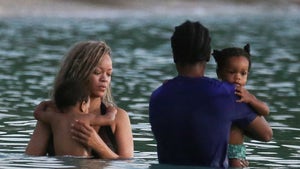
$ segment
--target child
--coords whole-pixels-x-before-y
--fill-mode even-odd
[[[107,108],[107,113],[104,115],[97,115],[92,113],[88,113],[90,102],[90,92],[87,87],[78,81],[73,80],[69,80],[60,85],[54,93],[54,98],[56,107],[61,111],[57,113],[50,111],[39,112],[35,113],[35,118],[41,121],[50,125],[53,135],[53,139],[55,155],[60,156],[66,155],[75,156],[82,156],[86,157],[91,156],[91,150],[89,150],[83,145],[72,139],[71,132],[71,127],[72,123],[76,120],[82,121],[91,125],[95,125],[99,126],[110,125],[114,120],[117,110],[111,106]]]
[[[220,51],[214,49],[213,55],[216,61],[217,65],[216,73],[219,79],[232,83],[236,84],[236,88],[235,93],[241,98],[236,102],[243,102],[248,104],[256,111],[258,115],[265,116],[269,115],[269,109],[266,104],[259,100],[246,89],[244,87],[246,84],[249,72],[251,67],[250,50],[250,46],[248,43],[243,49],[239,48],[226,48]],[[244,132],[236,126],[232,125],[230,136],[229,146],[228,151],[229,165],[232,167],[247,167],[248,163],[246,160],[246,149],[244,144],[243,146],[244,136]]]

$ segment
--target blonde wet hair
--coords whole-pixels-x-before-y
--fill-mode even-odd
[[[53,92],[54,94],[60,84],[68,80],[78,80],[82,82],[87,85],[89,84],[89,76],[92,74],[96,67],[102,59],[104,55],[108,54],[111,58],[111,50],[109,46],[105,42],[99,41],[83,41],[75,44],[65,56],[61,63],[61,65],[54,82]],[[111,92],[111,84],[107,88],[104,96],[101,101],[106,105],[115,105]],[[53,95],[52,98],[53,100]]]

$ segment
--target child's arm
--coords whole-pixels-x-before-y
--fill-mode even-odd
[[[254,108],[255,111],[260,115],[265,116],[269,115],[269,107],[263,102],[257,99],[254,95],[249,92],[248,91],[248,90],[241,86],[236,86],[236,89],[235,94],[241,97],[239,101],[238,99],[237,102],[242,102],[247,103]]]
[[[94,115],[94,118],[93,116],[90,122],[91,125],[103,126],[112,124],[112,123],[115,119],[115,117],[117,113],[117,109],[115,107],[111,106],[109,106],[108,108],[107,106],[107,111],[105,115]]]

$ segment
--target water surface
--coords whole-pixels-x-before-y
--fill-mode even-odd
[[[252,168],[300,167],[300,128],[299,124],[300,116],[299,90],[300,80],[300,51],[299,47],[300,33],[300,13],[293,8],[285,8],[284,11],[275,10],[266,11],[262,10],[252,11],[245,7],[236,9],[227,5],[228,12],[221,12],[213,8],[210,13],[193,10],[191,14],[182,12],[170,14],[163,16],[157,15],[140,15],[133,12],[126,15],[115,14],[114,18],[106,17],[29,17],[0,17],[0,124],[0,168],[125,168],[152,168],[159,169],[174,168],[174,166],[159,165],[157,160],[156,147],[148,120],[148,103],[151,92],[165,80],[174,77],[176,73],[173,63],[170,46],[170,37],[174,27],[187,19],[200,21],[211,30],[213,48],[218,49],[231,46],[243,47],[246,43],[250,43],[253,63],[251,74],[249,78],[247,88],[260,99],[265,101],[270,107],[271,113],[267,119],[273,128],[274,136],[271,142],[266,143],[248,139],[246,143],[247,147],[247,157]],[[113,161],[80,159],[61,157],[33,157],[24,155],[25,148],[36,123],[32,114],[34,108],[40,101],[48,99],[53,82],[60,60],[73,43],[89,39],[96,40],[104,40],[111,46],[113,53],[114,71],[112,84],[114,96],[117,104],[128,112],[131,120],[134,138],[135,150],[135,158],[127,161]],[[215,77],[215,63],[212,58],[208,65],[206,75],[210,77]],[[183,167],[177,165],[178,169]]]

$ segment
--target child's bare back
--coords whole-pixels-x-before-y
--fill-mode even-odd
[[[72,136],[70,131],[72,123],[76,120],[80,120],[85,122],[88,123],[87,119],[81,118],[84,116],[81,116],[76,113],[68,112],[70,113],[61,113],[51,112],[56,115],[53,115],[53,120],[51,120],[50,125],[52,130],[53,136],[54,147],[55,155],[60,156],[68,155],[73,156],[87,156],[85,157],[91,156],[91,152],[83,145],[72,139]]]
[[[114,121],[117,110],[115,107],[111,107],[107,108],[107,113],[104,115],[96,114],[98,115],[81,112],[76,111],[76,109],[71,108],[66,111],[62,112],[58,111],[55,106],[48,107],[45,111],[36,113],[35,116],[36,119],[50,125],[53,135],[54,150],[56,156],[80,156],[87,157],[91,156],[91,152],[92,151],[72,138],[71,131],[71,126],[76,120],[80,120],[88,125],[100,126],[110,125]]]

